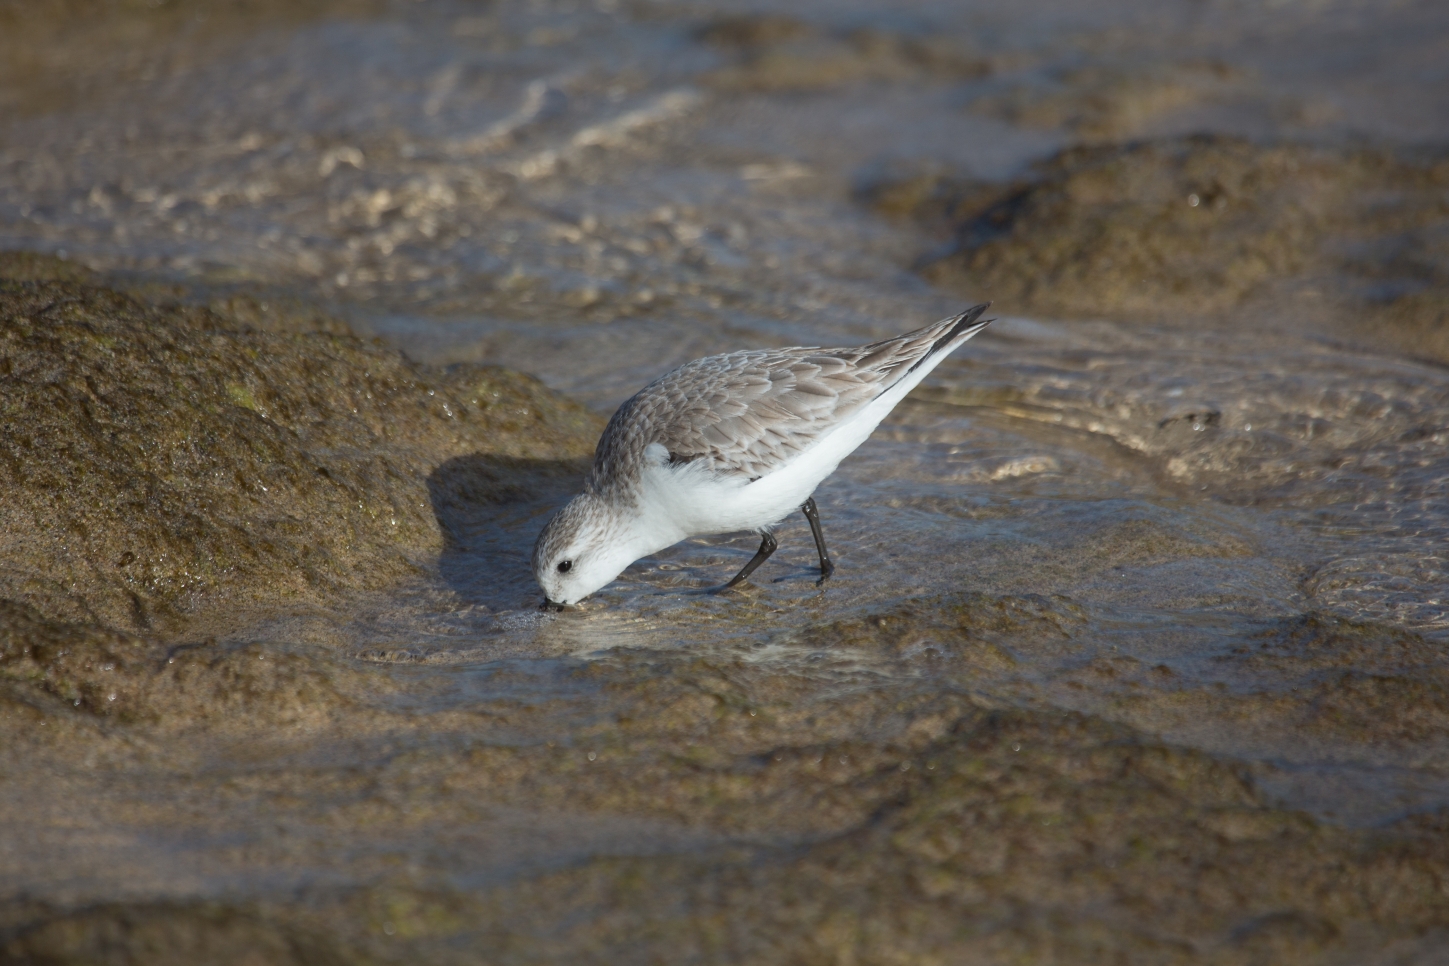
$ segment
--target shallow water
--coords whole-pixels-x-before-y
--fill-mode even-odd
[[[216,619],[187,633],[316,663],[339,696],[331,719],[299,729],[199,728],[179,747],[162,733],[99,729],[85,761],[56,744],[9,756],[3,899],[69,910],[100,903],[211,900],[260,904],[262,922],[298,894],[321,921],[361,921],[384,944],[404,919],[427,959],[464,962],[491,927],[459,924],[482,894],[499,922],[533,901],[516,961],[567,948],[629,950],[603,926],[578,939],[590,885],[548,878],[617,860],[645,881],[734,881],[736,866],[815,860],[822,844],[890,825],[894,849],[930,821],[879,817],[915,793],[884,784],[934,765],[974,713],[1020,714],[1042,730],[1071,712],[1116,742],[1122,733],[1239,775],[1260,809],[1352,834],[1449,807],[1449,543],[1449,370],[1268,301],[1235,318],[1036,318],[1000,301],[1000,321],[945,363],[817,493],[838,572],[819,590],[805,521],[783,523],[778,554],[737,595],[710,594],[755,551],[751,536],[701,537],[644,560],[574,612],[541,616],[526,559],[539,526],[572,488],[577,466],[538,465],[506,502],[433,507],[448,543],[436,566],[393,592]],[[55,44],[56,65],[6,77],[12,110],[0,127],[0,247],[53,252],[124,279],[178,283],[191,299],[303,297],[430,364],[489,361],[524,370],[606,414],[651,376],[699,355],[747,346],[860,343],[953,314],[963,303],[915,271],[951,246],[949,231],[882,216],[863,199],[872,184],[927,172],[1000,183],[1068,145],[1205,131],[1325,145],[1436,146],[1449,137],[1449,13],[1434,3],[900,4],[775,4],[799,21],[724,20],[737,4],[427,3],[269,15],[215,7],[109,10],[141,38],[129,61],[82,23],[28,42]],[[1076,962],[1152,949],[1131,924],[1097,947],[1076,932],[1084,914],[1024,930],[1020,945],[981,946],[980,961],[1053,942]],[[1401,933],[1339,931],[1311,949],[1342,958],[1445,926],[1429,919]],[[1161,927],[1202,949],[1257,932],[1209,917]],[[659,906],[665,934],[701,907],[666,890],[618,902]],[[772,959],[745,943],[696,958]],[[1427,938],[1397,961],[1431,961]],[[1049,754],[1071,758],[1067,738],[1046,737]],[[763,778],[774,760],[799,780]]]

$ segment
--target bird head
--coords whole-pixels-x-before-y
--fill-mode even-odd
[[[553,516],[538,537],[532,559],[534,575],[546,598],[544,608],[557,608],[576,603],[612,581],[638,556],[630,550],[629,541],[621,539],[621,522],[602,499],[589,491],[576,497]]]

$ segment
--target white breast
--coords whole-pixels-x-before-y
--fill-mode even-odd
[[[795,458],[752,482],[714,477],[700,462],[669,465],[667,449],[654,443],[645,454],[650,457],[641,482],[639,526],[651,553],[691,536],[763,529],[796,512],[846,456],[858,448],[907,393],[935,366],[930,360],[883,393]]]

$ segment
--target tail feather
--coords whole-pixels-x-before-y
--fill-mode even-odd
[[[926,351],[906,371],[906,375],[914,371],[927,361],[942,352],[948,352],[976,334],[996,319],[978,320],[981,315],[993,304],[989,301],[974,306],[948,322],[952,323],[946,333],[936,339]]]

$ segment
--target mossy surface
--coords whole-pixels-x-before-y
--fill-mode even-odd
[[[1319,324],[1360,316],[1350,327],[1394,340],[1416,354],[1449,359],[1441,302],[1449,282],[1449,267],[1437,235],[1449,212],[1449,164],[1439,155],[1285,145],[1266,147],[1231,138],[1205,136],[1068,149],[1037,168],[1033,177],[1004,189],[927,174],[877,186],[871,196],[883,211],[946,221],[957,227],[958,250],[926,267],[926,276],[940,284],[1031,312],[1066,318],[1099,317],[1136,319],[1213,318],[1274,298],[1299,298],[1299,312],[1314,312]]]
[[[8,596],[56,599],[106,624],[136,630],[167,626],[195,608],[228,599],[279,598],[382,585],[413,573],[442,547],[426,486],[427,473],[450,457],[480,451],[501,456],[562,457],[587,453],[596,424],[591,416],[520,374],[481,366],[427,372],[386,347],[331,333],[280,334],[231,328],[206,309],[157,308],[113,291],[73,282],[0,281],[0,487],[4,487],[3,578]]]
[[[1168,963],[1369,962],[1388,948],[1419,962],[1449,930],[1444,835],[1434,821],[1409,822],[1367,833],[1327,826],[1264,802],[1243,770],[1072,714],[984,710],[959,700],[930,709],[942,726],[899,743],[798,748],[725,759],[713,767],[752,771],[748,784],[789,789],[797,807],[842,817],[829,802],[848,795],[875,805],[830,834],[808,836],[783,847],[747,837],[679,854],[597,856],[493,889],[462,890],[397,882],[352,889],[311,889],[292,902],[112,904],[75,911],[31,909],[0,938],[12,963],[181,962],[165,957],[214,949],[217,962],[246,962],[242,950],[271,962],[587,963],[1070,962]],[[507,773],[459,759],[439,791],[450,813],[463,796],[493,797]],[[677,762],[661,773],[640,771],[618,757],[581,768],[619,773],[618,784],[701,784],[701,766]],[[550,769],[549,785],[590,786],[584,774]],[[758,797],[733,806],[742,816],[758,807]],[[430,784],[439,777],[425,769],[407,776]]]
[[[54,259],[12,254],[0,261],[8,278],[0,279],[0,526],[0,675],[86,711],[126,719],[221,720],[234,712],[293,720],[334,713],[341,700],[315,660],[283,652],[199,644],[176,649],[196,619],[224,611],[325,604],[346,593],[384,587],[435,568],[445,538],[433,497],[448,499],[449,486],[430,493],[429,473],[458,457],[575,459],[591,451],[598,419],[519,373],[479,365],[427,371],[380,344],[362,342],[337,325],[314,326],[312,313],[300,313],[302,331],[287,332],[288,317],[272,315],[269,332],[193,304],[148,301],[101,286],[89,272]],[[463,476],[469,492],[524,482]]]

